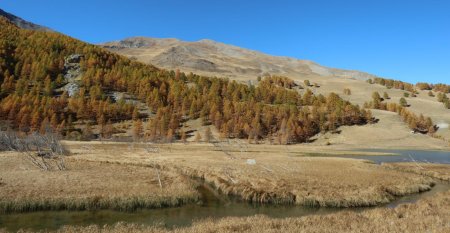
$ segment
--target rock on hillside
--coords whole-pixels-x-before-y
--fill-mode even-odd
[[[67,84],[66,85],[62,87],[62,90],[66,91],[70,97],[74,96],[79,92],[80,86],[79,82],[81,81],[82,72],[81,69],[80,62],[81,60],[84,56],[80,54],[72,54],[65,59],[64,68],[64,77],[65,81]]]

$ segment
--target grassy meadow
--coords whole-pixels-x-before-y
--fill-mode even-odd
[[[177,174],[148,167],[140,167],[107,163],[82,161],[75,158],[69,157],[66,162],[68,167],[67,171],[42,171],[33,166],[19,154],[14,152],[0,153],[0,175],[1,179],[0,192],[0,212],[23,212],[45,210],[79,210],[112,209],[126,211],[130,211],[140,208],[156,208],[178,206],[190,202],[197,201],[199,197],[195,189],[195,183]],[[160,179],[157,178],[160,171]]]

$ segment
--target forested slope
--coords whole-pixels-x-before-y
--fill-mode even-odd
[[[77,126],[80,122],[101,127],[101,136],[109,138],[114,131],[112,124],[131,119],[143,130],[137,136],[150,140],[169,141],[185,137],[182,127],[185,121],[201,118],[204,125],[213,124],[224,137],[259,139],[271,138],[283,144],[305,142],[318,132],[334,130],[341,125],[367,124],[372,118],[370,111],[366,111],[342,99],[336,94],[332,93],[326,96],[315,95],[307,89],[302,95],[288,78],[280,77],[267,77],[256,85],[246,85],[224,79],[212,78],[159,69],[152,66],[133,61],[100,48],[57,33],[26,30],[18,28],[5,18],[0,17],[0,77],[1,85],[0,118],[7,127],[27,133],[38,131],[43,132],[50,127],[65,135],[82,130]],[[75,54],[79,56],[80,77],[74,81],[67,78],[67,59]],[[147,104],[151,114],[139,114],[136,101]],[[78,89],[74,95],[70,95],[64,87],[70,82],[76,83]],[[126,93],[134,98],[135,102],[122,99],[114,98],[116,93]]]

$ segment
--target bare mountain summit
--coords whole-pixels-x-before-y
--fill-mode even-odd
[[[1,8],[0,11],[0,16],[2,16],[6,18],[16,25],[17,26],[24,29],[32,30],[43,31],[51,32],[54,31],[49,28],[39,25],[29,22],[21,18],[9,13],[4,11]]]
[[[190,71],[201,74],[212,76],[228,77],[234,79],[244,80],[253,79],[258,76],[263,76],[267,74],[288,76],[292,78],[329,77],[346,78],[364,80],[376,77],[373,75],[359,71],[345,70],[325,67],[311,61],[305,60],[301,60],[287,57],[273,56],[259,52],[217,42],[210,40],[202,40],[195,42],[188,42],[175,39],[159,39],[140,37],[134,37],[119,41],[111,42],[101,45],[110,50],[146,63],[150,63],[157,66],[169,69],[180,69],[183,71]]]

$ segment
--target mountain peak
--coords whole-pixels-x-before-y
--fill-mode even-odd
[[[200,40],[196,41],[199,43],[216,44],[221,43],[210,39],[202,39]]]
[[[150,47],[166,45],[181,42],[177,39],[173,38],[153,38],[147,37],[138,36],[134,37],[131,37],[116,41],[108,42],[101,45],[107,48],[121,49],[140,48],[146,48]]]

